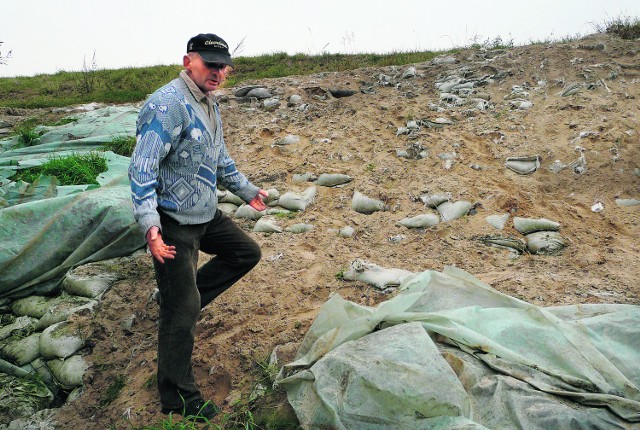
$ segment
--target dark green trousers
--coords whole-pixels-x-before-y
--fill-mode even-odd
[[[154,260],[160,307],[158,335],[158,387],[160,395],[161,406],[167,408],[178,408],[192,400],[200,398],[200,392],[195,380],[192,367],[192,356],[196,323],[201,309],[230,287],[257,264],[261,257],[261,251],[257,243],[247,235],[230,219],[218,210],[213,220],[206,224],[190,225],[181,225],[161,212],[162,236],[165,243],[176,247],[177,253],[174,260],[167,260],[162,264]],[[198,250],[216,256],[197,270]]]

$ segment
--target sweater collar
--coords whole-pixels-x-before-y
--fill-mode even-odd
[[[185,83],[194,97],[198,102],[205,102],[206,104],[208,98],[206,94],[202,92],[198,86],[194,83],[185,70],[180,71],[180,77]]]

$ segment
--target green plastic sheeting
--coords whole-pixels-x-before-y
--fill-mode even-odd
[[[462,270],[449,267],[443,272],[428,271],[407,277],[395,297],[373,308],[349,302],[336,295],[325,304],[302,342],[294,362],[284,365],[276,381],[284,387],[303,428],[366,429],[496,429],[509,428],[546,429],[603,428],[640,429],[640,305],[583,305],[541,308],[502,294]]]
[[[96,151],[115,137],[134,134],[137,110],[131,106],[101,108],[76,116],[78,121],[57,127],[47,127],[38,144],[30,147],[13,149],[15,142],[8,140],[0,142],[0,179],[0,199],[5,205],[0,211],[0,305],[7,303],[9,299],[35,294],[46,294],[58,289],[61,280],[69,269],[86,263],[128,255],[144,246],[144,238],[133,218],[128,177],[129,158],[105,151],[108,170],[97,177],[98,185],[89,185],[62,187],[57,185],[55,178],[40,178],[41,183],[17,184],[10,180],[14,170],[37,165],[53,157]]]

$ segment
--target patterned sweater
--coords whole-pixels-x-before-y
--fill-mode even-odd
[[[228,153],[224,143],[221,119],[217,104],[214,104],[216,125],[212,124],[202,105],[197,101],[182,78],[177,78],[152,94],[139,113],[136,134],[137,143],[132,155],[129,173],[135,218],[145,233],[153,226],[161,227],[158,208],[181,224],[201,224],[212,220],[217,210],[216,186],[218,179],[223,186],[247,202],[251,201],[258,193],[259,188],[249,182],[247,178],[236,169],[235,163]]]

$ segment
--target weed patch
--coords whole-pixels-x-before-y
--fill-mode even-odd
[[[100,406],[106,406],[112,403],[119,395],[122,390],[125,386],[126,382],[126,378],[124,374],[119,374],[113,382],[107,389],[103,397],[100,402]]]
[[[118,136],[120,137],[115,137],[109,142],[104,145],[103,149],[107,151],[111,151],[119,155],[130,157],[136,144],[136,136]]]
[[[623,16],[607,20],[600,24],[594,24],[597,32],[604,33],[613,34],[623,39],[631,40],[640,38],[640,18],[637,17],[633,18],[627,16]]]
[[[98,185],[96,179],[99,174],[106,171],[108,167],[103,153],[93,152],[91,153],[74,155],[63,157],[52,157],[47,162],[42,165],[21,170],[11,179],[15,181],[21,180],[30,183],[35,181],[42,175],[56,177],[60,185],[76,185],[93,184]]]

